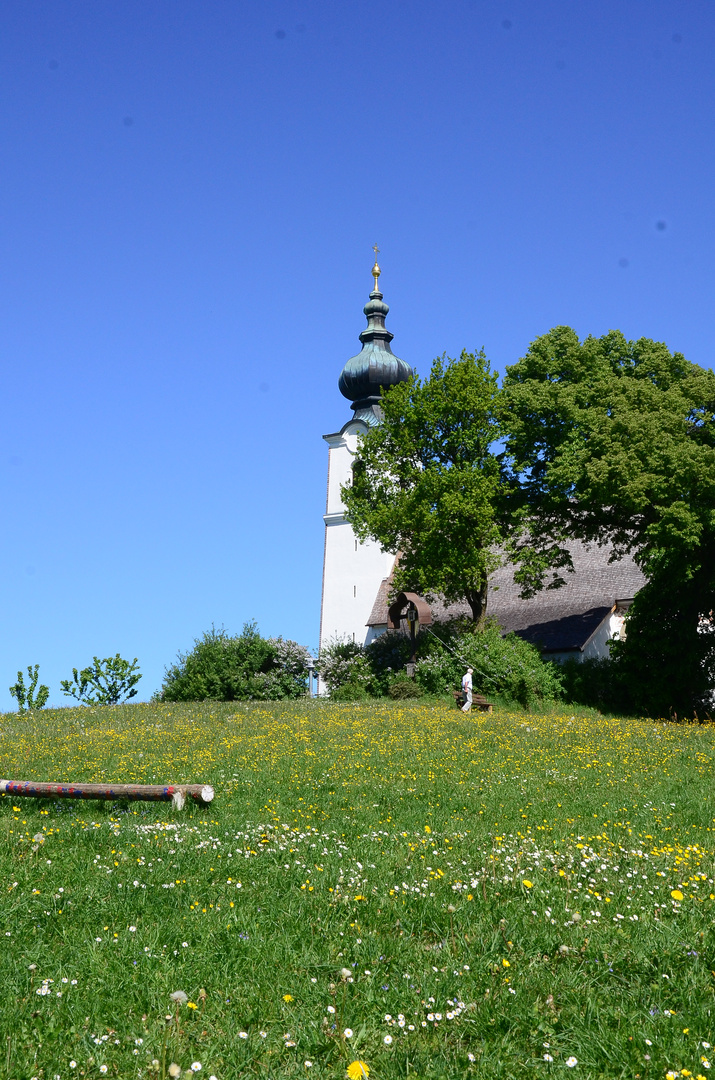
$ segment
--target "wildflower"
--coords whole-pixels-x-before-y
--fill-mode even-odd
[[[701,1062],[703,1066],[706,1069],[710,1069],[711,1065],[710,1061],[703,1056],[701,1058]]]
[[[677,901],[681,901],[685,898],[683,894],[680,890],[676,889],[671,891],[671,897]]]
[[[352,974],[351,970],[347,968],[343,967],[340,972],[341,978],[345,979],[349,978]]]
[[[575,1067],[578,1063],[578,1059],[573,1055],[567,1058],[565,1063],[567,1067],[571,1068]]]
[[[350,1063],[347,1067],[347,1074],[350,1080],[363,1080],[363,1078],[367,1078],[369,1074],[369,1069],[366,1063],[359,1060],[357,1060]]]
[[[393,1040],[392,1036],[388,1035],[386,1035],[383,1039],[384,1044],[388,1046],[392,1044]]]
[[[128,931],[132,933],[136,932],[136,926],[132,925],[130,927],[129,925]]]
[[[352,1029],[348,1027],[349,1028],[344,1028],[344,1036],[349,1039],[353,1036],[353,1031]]]
[[[288,1003],[294,1000],[292,995],[288,993],[287,993],[283,995],[283,1000]]]
[[[511,966],[509,961],[507,959],[503,959],[502,962],[502,967],[507,968]]]
[[[170,999],[180,1004],[186,1004],[188,1001],[188,997],[185,992],[178,990],[170,994]]]
[[[468,1051],[467,1056],[468,1060],[472,1063],[476,1061],[476,1058],[474,1054]]]
[[[109,1070],[106,1064],[102,1064],[99,1068],[100,1073],[105,1073]]]
[[[77,1064],[77,1062],[75,1060],[71,1060],[69,1063],[69,1067],[73,1069],[76,1068]]]
[[[240,1031],[239,1034],[239,1038],[243,1039],[247,1039],[248,1037],[248,1033],[244,1031]]]
[[[197,1072],[201,1071],[202,1067],[201,1062],[196,1061],[191,1064],[191,1072]]]
[[[529,889],[533,887],[533,882],[527,879],[523,879],[525,880],[522,880],[522,884],[525,888]]]
[[[311,1060],[305,1060],[303,1065],[307,1068],[311,1068],[313,1064]]]
[[[543,1056],[543,1060],[549,1063],[553,1062],[553,1057],[549,1053],[545,1053]]]
[[[181,1072],[181,1067],[177,1064],[172,1062],[169,1066],[168,1072],[171,1078],[176,1078],[180,1076]]]
[[[328,1004],[327,1008],[327,1012],[331,1014],[334,1014],[336,1010],[334,1006]]]

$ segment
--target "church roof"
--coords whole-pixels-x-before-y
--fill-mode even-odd
[[[377,417],[371,420],[369,415],[378,407],[382,389],[407,380],[412,376],[412,367],[392,353],[390,344],[394,335],[385,327],[385,319],[389,311],[388,305],[383,302],[383,294],[378,288],[378,279],[381,272],[376,260],[373,268],[374,288],[367,303],[363,309],[368,321],[367,327],[359,336],[362,346],[361,351],[347,361],[339,378],[339,389],[344,396],[351,400],[355,414],[369,423],[377,423]]]
[[[565,584],[558,589],[541,591],[534,598],[526,600],[519,598],[519,587],[513,580],[514,567],[510,564],[502,566],[491,575],[487,612],[506,632],[512,631],[548,652],[580,651],[617,602],[631,600],[645,582],[644,576],[630,555],[609,564],[610,547],[573,541],[569,545],[574,567],[574,573],[563,573]],[[367,626],[386,626],[390,580],[385,578],[380,585]],[[447,604],[438,599],[430,605],[435,622],[472,614],[467,603]]]

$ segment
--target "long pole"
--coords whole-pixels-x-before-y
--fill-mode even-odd
[[[72,799],[120,800],[137,801],[171,801],[176,809],[181,809],[188,798],[200,805],[207,805],[214,799],[214,790],[212,786],[199,784],[191,785],[150,785],[128,784],[64,783],[0,780],[0,792],[17,798],[24,797],[55,799],[67,798]]]

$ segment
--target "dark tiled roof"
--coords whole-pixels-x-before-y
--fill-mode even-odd
[[[514,631],[547,651],[568,651],[582,648],[618,600],[631,599],[646,581],[644,576],[630,556],[609,564],[610,547],[573,542],[569,545],[575,572],[563,574],[566,583],[558,589],[544,590],[531,599],[525,601],[519,597],[519,587],[513,582],[513,565],[501,566],[491,577],[487,613],[507,632]],[[389,578],[381,583],[367,626],[386,625],[389,587]],[[431,606],[435,621],[471,614],[467,603],[447,605],[438,599]]]

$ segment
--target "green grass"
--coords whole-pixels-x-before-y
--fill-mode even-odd
[[[217,789],[212,807],[173,813],[167,804],[107,804],[0,799],[1,940],[0,1078],[165,1077],[172,1062],[217,1077],[344,1077],[349,1063],[362,1059],[372,1077],[664,1077],[667,1071],[707,1077],[715,1026],[713,727],[603,718],[589,711],[532,715],[506,711],[468,717],[444,704],[304,704],[133,705],[109,709],[70,709],[0,717],[0,775],[7,779],[209,782]],[[174,990],[187,994],[187,1004],[171,1002]]]

